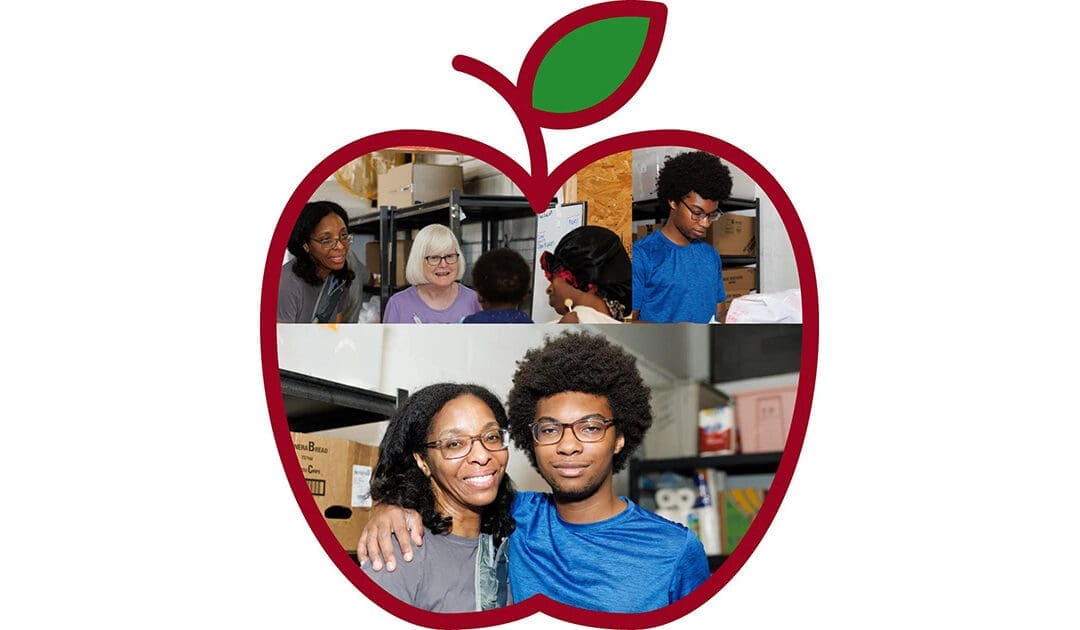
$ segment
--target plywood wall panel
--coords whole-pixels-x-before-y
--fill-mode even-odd
[[[632,214],[632,160],[630,150],[608,156],[583,168],[563,187],[564,197],[567,203],[586,200],[588,214],[587,221],[588,225],[599,225],[610,229],[620,236],[628,253],[631,248]]]

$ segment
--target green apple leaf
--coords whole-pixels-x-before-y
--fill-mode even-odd
[[[597,20],[574,29],[562,37],[547,50],[538,66],[532,89],[532,105],[537,110],[554,114],[563,114],[582,111],[598,105],[611,96],[622,86],[642,56],[650,24],[648,17],[626,16]]]

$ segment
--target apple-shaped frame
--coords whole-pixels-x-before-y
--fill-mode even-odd
[[[714,596],[738,572],[761,541],[776,514],[792,478],[806,432],[816,376],[818,349],[818,301],[814,266],[803,226],[790,200],[774,177],[758,161],[728,142],[700,133],[681,130],[658,130],[626,134],[598,142],[571,156],[549,175],[528,174],[510,158],[486,144],[462,136],[427,130],[400,130],[375,134],[349,143],[325,158],[306,176],[289,199],[273,233],[265,265],[260,312],[260,335],[263,375],[272,430],[286,476],[302,512],[321,545],[342,574],[372,601],[403,620],[434,628],[474,628],[511,622],[541,612],[561,620],[594,627],[643,628],[669,623],[695,609]],[[537,213],[544,211],[562,183],[589,164],[618,152],[656,146],[680,146],[710,152],[735,165],[754,180],[773,204],[787,232],[792,247],[801,288],[803,320],[802,347],[798,385],[789,436],[771,487],[759,512],[737,548],[701,587],[677,602],[655,611],[633,614],[597,612],[564,605],[540,595],[504,608],[480,612],[445,614],[418,609],[396,599],[370,580],[335,538],[307,487],[290,437],[279,376],[276,312],[280,274],[290,232],[302,209],[320,187],[339,167],[365,154],[400,146],[427,146],[467,154],[496,167],[516,183]]]

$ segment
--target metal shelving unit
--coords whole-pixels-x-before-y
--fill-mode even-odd
[[[462,225],[479,222],[481,226],[481,252],[487,251],[499,242],[499,221],[520,218],[535,218],[536,214],[524,196],[484,195],[467,195],[456,189],[451,189],[448,197],[407,207],[396,207],[380,206],[378,210],[351,220],[348,228],[351,233],[376,235],[380,243],[380,267],[383,279],[378,288],[380,299],[380,317],[384,312],[390,295],[404,287],[393,286],[391,281],[396,273],[388,273],[384,270],[395,270],[406,261],[397,261],[395,242],[398,230],[415,230],[433,223],[440,223],[449,227],[460,242],[462,238]],[[552,199],[549,208],[557,204],[556,199]]]
[[[721,212],[725,213],[740,210],[754,210],[755,224],[755,240],[758,250],[756,256],[721,256],[722,266],[726,268],[753,265],[757,265],[757,271],[754,290],[760,292],[761,272],[761,236],[760,199],[729,198],[720,202],[719,207]],[[651,198],[632,202],[632,222],[650,220],[659,225],[668,215],[669,208],[663,205],[659,199]]]
[[[347,385],[279,368],[285,410],[290,432],[311,432],[377,422],[389,419],[408,399],[408,390],[398,389],[396,396]]]
[[[640,505],[641,493],[641,479],[644,474],[658,472],[673,472],[692,477],[697,468],[711,468],[724,471],[729,474],[764,474],[775,473],[778,469],[782,452],[766,453],[742,454],[646,460],[631,459],[629,463],[629,498]],[[720,555],[710,555],[708,559],[710,571],[714,572],[728,556]]]

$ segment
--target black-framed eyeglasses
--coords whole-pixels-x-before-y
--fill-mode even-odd
[[[508,449],[509,443],[509,430],[500,428],[487,431],[475,436],[452,436],[424,444],[425,447],[439,449],[444,459],[450,460],[464,457],[471,451],[473,442],[478,441],[488,452],[495,452]]]
[[[459,253],[451,253],[453,254],[426,256],[424,258],[428,265],[432,267],[439,266],[440,262],[444,262],[450,265],[456,264],[459,258]]]
[[[560,422],[551,418],[541,418],[530,425],[534,442],[539,445],[546,445],[555,444],[561,441],[567,427],[571,427],[574,435],[580,442],[596,442],[602,440],[605,434],[607,427],[613,424],[614,419],[604,417],[598,414],[593,414],[569,423]]]
[[[329,237],[318,239],[309,239],[318,244],[323,248],[328,250],[334,248],[335,244],[341,243],[340,244],[347,249],[353,238],[351,234],[347,234],[336,237],[338,238]]]
[[[700,223],[702,219],[707,219],[709,224],[715,223],[721,217],[721,211],[717,210],[709,213],[697,211],[693,208],[684,200],[680,199],[680,202],[686,207],[690,214],[693,221],[697,223]]]

